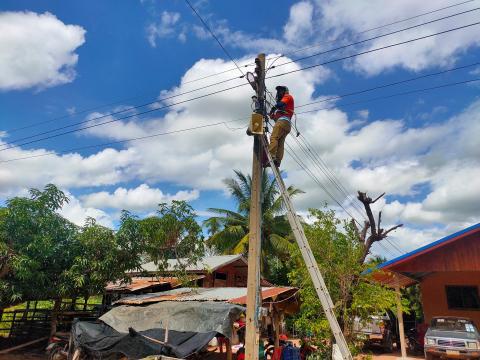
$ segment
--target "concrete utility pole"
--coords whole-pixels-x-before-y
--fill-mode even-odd
[[[251,195],[249,230],[248,271],[247,290],[247,298],[245,352],[246,360],[257,360],[259,357],[259,341],[258,310],[261,305],[260,278],[261,229],[261,189],[262,167],[261,160],[262,150],[260,134],[254,135]],[[259,54],[255,60],[256,66],[256,84],[257,104],[255,112],[262,115],[262,123],[265,112],[265,54]]]

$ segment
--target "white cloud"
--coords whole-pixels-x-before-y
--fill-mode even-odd
[[[76,76],[75,69],[78,59],[75,50],[85,42],[85,31],[82,27],[75,25],[66,25],[51,13],[38,14],[33,12],[0,12],[0,90],[23,89],[33,87],[45,88],[72,82]]]
[[[136,149],[116,150],[108,148],[86,157],[76,153],[71,153],[63,155],[53,155],[41,156],[49,152],[45,149],[27,150],[16,148],[0,151],[0,160],[13,159],[34,156],[29,159],[5,163],[0,167],[0,196],[6,197],[14,195],[23,189],[33,187],[42,188],[48,183],[53,183],[63,188],[70,188],[92,186],[111,185],[134,178],[130,168],[135,161]],[[0,142],[0,147],[5,143]]]
[[[410,129],[403,119],[374,119],[364,111],[357,115],[369,118],[369,122],[349,118],[346,113],[334,108],[298,117],[298,128],[350,194],[357,190],[368,191],[373,196],[382,192],[407,198],[383,204],[385,224],[404,223],[413,233],[418,227],[441,234],[478,220],[480,197],[477,191],[480,165],[480,149],[477,144],[480,131],[480,103],[478,100],[455,116],[442,122],[434,121],[437,114],[432,110],[432,123]],[[245,135],[243,130],[233,131],[221,126],[153,138],[137,142],[126,142],[124,150],[106,149],[86,157],[76,154],[58,155],[4,164],[0,168],[0,194],[6,196],[31,186],[43,187],[45,183],[52,182],[64,187],[75,188],[114,185],[134,180],[146,183],[138,188],[130,189],[120,188],[112,193],[98,192],[84,198],[86,206],[104,208],[108,207],[137,209],[154,207],[163,198],[176,195],[165,194],[151,185],[166,182],[189,189],[212,190],[224,190],[223,178],[233,176],[232,169],[239,169],[247,173],[251,171],[252,138]],[[246,86],[195,101],[186,102],[154,117],[136,118],[90,129],[88,135],[108,139],[119,140],[230,120],[241,119],[238,123],[230,123],[231,128],[246,125],[250,111],[251,88]],[[286,183],[293,184],[307,192],[294,200],[298,210],[303,212],[310,207],[322,207],[326,200],[332,208],[337,206],[321,188],[306,175],[288,153],[282,164],[287,176]],[[314,100],[315,87],[329,76],[329,72],[320,67],[314,71],[291,74],[287,77],[268,79],[269,89],[284,83],[289,86],[297,105]],[[177,94],[212,83],[210,78],[192,84],[186,82],[213,73],[231,69],[233,64],[219,59],[201,59],[184,74],[179,86],[163,92],[161,97]],[[360,217],[349,200],[345,199],[321,172],[317,171],[320,180],[354,216]],[[44,153],[46,150],[9,149],[0,153],[0,160]],[[287,141],[311,170],[315,169],[313,162],[296,145],[291,135]],[[238,84],[243,84],[244,80],[238,79],[232,82],[198,92],[196,96]],[[282,69],[273,69],[271,74],[297,69],[298,64],[291,64]],[[191,94],[161,102],[167,104],[190,99]],[[420,184],[427,184],[426,194],[419,194],[417,189]],[[216,79],[220,81],[232,77],[232,73],[224,73]],[[250,60],[244,57],[240,62]]]
[[[169,194],[163,193],[161,189],[149,187],[147,184],[140,184],[137,188],[129,189],[119,187],[112,193],[110,193],[105,191],[89,194],[82,197],[82,201],[88,206],[130,210],[140,210],[145,211],[154,209],[161,203],[165,202],[169,203],[173,200],[178,200],[191,201],[197,199],[200,194],[198,190],[181,190],[174,194]]]
[[[384,50],[379,53],[374,53],[357,57],[352,64],[353,68],[368,75],[374,75],[394,67],[402,67],[410,70],[417,71],[434,66],[445,66],[450,65],[456,61],[461,53],[465,52],[470,47],[479,45],[478,25],[460,30],[404,45]],[[391,2],[386,6],[383,0],[360,0],[353,2],[338,0],[323,1],[317,0],[317,10],[322,16],[319,20],[318,38],[322,39],[329,35],[335,38],[340,36],[346,40],[359,40],[354,34],[383,25],[387,23],[410,17],[432,10],[432,3],[413,0],[408,0]],[[474,11],[462,15],[368,42],[357,49],[363,51],[399,42],[476,22],[478,14]],[[471,8],[470,3],[454,8],[388,27],[367,32],[359,38],[364,39],[439,18]],[[438,0],[433,8],[439,8],[452,4],[447,0]]]
[[[101,225],[111,228],[115,227],[114,226],[111,216],[104,211],[94,207],[84,206],[78,199],[68,192],[65,193],[70,199],[69,203],[65,204],[61,210],[60,209],[60,214],[77,225],[82,227],[85,223],[85,221],[88,217],[93,218]]]
[[[312,4],[308,1],[300,1],[292,6],[290,9],[290,15],[288,21],[284,26],[284,38],[290,43],[294,43],[298,44],[303,42],[305,39],[309,39],[312,34],[312,20],[314,8]]]
[[[179,21],[181,17],[180,13],[174,12],[163,11],[160,17],[159,22],[155,23],[150,23],[147,27],[147,38],[149,42],[152,47],[156,47],[156,42],[158,38],[165,38],[172,37],[176,32],[176,26]],[[185,33],[182,32],[180,35],[180,40],[185,41],[186,37]]]

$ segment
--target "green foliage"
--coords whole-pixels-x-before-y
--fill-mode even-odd
[[[163,204],[159,204],[158,216],[154,217],[150,217],[140,221],[140,230],[145,240],[146,251],[150,259],[158,265],[160,270],[166,268],[168,258],[174,258],[178,260],[177,271],[182,272],[187,266],[200,260],[204,255],[204,244],[201,227],[196,220],[196,215],[192,207],[184,201],[176,201],[174,200],[171,205]]]
[[[57,212],[68,200],[62,191],[50,184],[45,187],[44,192],[34,189],[30,190],[30,197],[16,197],[8,200],[1,219],[1,238],[2,248],[6,248],[7,257],[3,258],[2,269],[1,300],[5,302],[10,298],[15,301],[21,298],[52,298],[59,295],[63,295],[64,270],[69,267],[75,255],[77,227],[72,223],[60,216]]]
[[[334,304],[336,314],[343,324],[346,331],[347,339],[351,339],[353,320],[356,316],[363,320],[373,314],[379,314],[395,307],[395,295],[393,291],[377,284],[367,281],[361,274],[369,266],[359,263],[364,249],[358,240],[350,222],[341,222],[335,215],[334,211],[324,211],[316,209],[311,209],[310,216],[312,223],[304,226],[306,235],[330,293]],[[299,287],[302,303],[300,312],[294,320],[296,328],[305,335],[310,335],[317,339],[329,339],[331,335],[330,328],[323,312],[321,305],[298,248],[294,250],[290,262],[291,270],[288,275],[292,285]]]
[[[32,299],[46,300],[73,297],[87,297],[93,294],[101,294],[108,282],[121,280],[128,283],[127,270],[139,270],[145,256],[163,265],[172,254],[182,258],[181,264],[185,266],[198,260],[204,253],[201,227],[197,224],[193,210],[186,202],[174,201],[171,205],[159,204],[158,216],[140,220],[126,210],[122,212],[118,231],[114,231],[96,223],[94,219],[87,219],[84,227],[78,227],[61,216],[57,213],[68,200],[62,191],[50,184],[45,187],[43,191],[32,189],[29,197],[16,197],[8,200],[5,208],[0,208],[0,306],[4,307],[10,304]]]
[[[237,212],[225,209],[212,208],[208,210],[218,215],[205,220],[204,225],[210,234],[207,244],[219,253],[228,254],[246,253],[248,248],[249,216],[252,178],[239,171],[235,171],[236,177],[224,180],[225,185],[237,204]],[[262,177],[261,191],[262,197],[262,267],[266,276],[285,280],[285,276],[281,274],[270,274],[271,267],[278,260],[284,260],[288,257],[293,244],[290,227],[286,218],[282,200],[274,180],[269,178],[264,170]],[[303,192],[291,186],[287,189],[291,197]]]

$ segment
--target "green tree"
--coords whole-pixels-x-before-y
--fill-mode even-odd
[[[5,208],[0,209],[0,308],[26,300],[54,300],[52,319],[52,333],[56,330],[56,315],[60,309],[61,299],[83,297],[103,293],[106,283],[115,281],[129,282],[128,270],[139,270],[145,256],[164,265],[171,254],[182,259],[181,264],[185,266],[198,260],[204,252],[200,225],[196,222],[194,210],[185,202],[175,201],[170,205],[160,204],[157,217],[141,220],[127,211],[122,212],[119,227],[117,231],[101,226],[92,219],[87,219],[84,227],[79,227],[62,217],[58,212],[68,200],[64,193],[53,185],[48,184],[43,191],[32,189],[29,197],[16,197],[8,200]]]
[[[218,252],[224,254],[235,254],[246,253],[248,246],[249,218],[252,178],[239,171],[235,171],[235,178],[224,179],[224,183],[237,204],[237,211],[215,208],[208,209],[217,215],[207,219],[204,223],[210,234],[207,244],[212,247]],[[292,243],[290,227],[285,215],[283,203],[274,179],[269,178],[264,170],[262,177],[262,254],[263,270],[268,269],[277,258],[283,258],[288,254]],[[291,186],[287,189],[291,197],[304,192]]]
[[[359,241],[351,222],[342,221],[335,217],[335,211],[324,211],[316,209],[310,209],[311,224],[304,226],[306,235],[333,301],[337,318],[344,320],[344,332],[348,340],[352,340],[352,334],[353,322],[355,317],[365,320],[371,315],[394,309],[395,305],[395,295],[393,291],[380,285],[368,281],[360,275],[371,265],[363,264],[359,260],[363,255],[364,249],[363,244]],[[300,294],[302,301],[301,310],[294,321],[297,329],[313,335],[319,339],[329,339],[331,335],[330,329],[319,300],[298,248],[291,255],[289,278],[293,286],[300,287]],[[349,294],[353,294],[353,300],[348,302]],[[361,281],[355,281],[358,277]]]
[[[182,272],[189,265],[195,263],[203,257],[205,253],[203,236],[201,227],[196,220],[197,217],[193,209],[187,202],[174,200],[170,206],[164,203],[159,205],[159,209],[156,216],[149,217],[139,221],[141,233],[145,240],[145,250],[148,258],[156,263],[160,271],[166,268],[167,264],[167,260],[173,258],[178,260],[177,271]]]

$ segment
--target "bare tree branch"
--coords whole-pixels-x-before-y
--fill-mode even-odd
[[[383,233],[383,234],[384,239],[387,235],[389,233],[403,226],[403,224],[399,224],[395,226],[394,226],[388,230]]]
[[[358,191],[358,199],[364,206],[368,219],[368,221],[365,221],[364,226],[360,235],[357,230],[357,237],[358,235],[360,240],[364,245],[364,251],[363,255],[360,260],[362,264],[370,252],[373,243],[378,242],[386,238],[389,233],[404,225],[400,224],[393,227],[386,231],[381,228],[382,214],[381,210],[378,214],[378,219],[376,223],[373,213],[370,206],[386,194],[384,192],[373,201],[372,198],[368,197],[366,192]],[[370,227],[370,233],[367,238],[367,232]]]
[[[358,191],[358,198],[363,204],[367,214],[368,220],[369,218],[369,223],[371,230],[371,234],[376,234],[376,228],[375,221],[370,205],[372,201],[372,199],[365,193]]]
[[[385,192],[383,193],[370,203],[374,204],[372,203],[374,203],[385,195]]]

